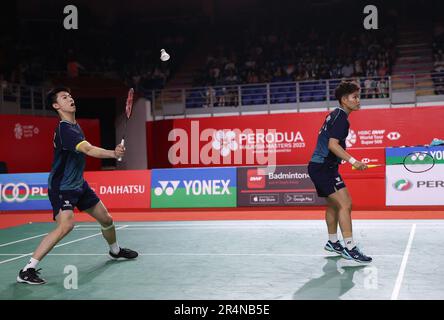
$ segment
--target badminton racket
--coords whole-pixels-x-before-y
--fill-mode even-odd
[[[124,146],[126,133],[128,120],[130,119],[132,113],[133,99],[134,93],[134,89],[132,88],[130,88],[128,92],[125,109],[125,122],[122,140],[121,141],[121,145]],[[119,159],[118,157],[118,161],[122,161],[122,157],[120,157]]]
[[[377,167],[384,166],[383,164],[371,164],[366,166],[368,167],[366,168],[373,168]],[[356,169],[353,165],[352,168],[353,170],[357,170],[357,167]]]

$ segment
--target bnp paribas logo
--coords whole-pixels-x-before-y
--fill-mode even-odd
[[[398,190],[399,191],[406,191],[412,188],[413,185],[409,180],[405,179],[398,179],[393,185],[394,189]]]

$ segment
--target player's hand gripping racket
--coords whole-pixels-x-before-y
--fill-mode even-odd
[[[367,165],[367,168],[373,168],[383,166],[383,164],[371,164]],[[352,168],[353,170],[357,170],[357,167],[356,169],[353,165]]]
[[[129,89],[128,94],[126,102],[125,112],[126,116],[124,130],[123,136],[121,141],[121,145],[124,146],[125,139],[127,126],[128,121],[131,116],[133,103],[134,89],[132,88]],[[122,157],[121,157],[116,160],[121,161],[122,161]]]
[[[430,154],[426,152],[412,152],[404,157],[401,163],[393,163],[396,165],[403,165],[406,170],[413,173],[421,173],[426,172],[430,170],[434,167],[435,163],[434,157]],[[373,165],[368,165],[368,168],[372,168],[376,167],[383,166],[382,164],[375,164]],[[357,170],[353,166],[352,169]]]

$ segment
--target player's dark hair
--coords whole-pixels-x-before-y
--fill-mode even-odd
[[[58,87],[53,88],[47,93],[46,98],[46,107],[49,108],[53,109],[52,106],[52,104],[56,102],[58,92],[66,92],[71,93],[70,89],[66,87],[60,86]],[[55,108],[54,111],[56,111]]]
[[[359,84],[355,81],[341,81],[341,82],[337,87],[335,90],[335,96],[339,103],[340,105],[342,97],[346,96],[360,90],[360,88]]]

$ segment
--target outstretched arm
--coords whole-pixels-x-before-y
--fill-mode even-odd
[[[116,159],[124,156],[125,150],[124,146],[120,145],[120,144],[116,146],[115,150],[109,150],[94,146],[85,140],[81,142],[76,146],[76,150],[94,158],[114,158]]]

